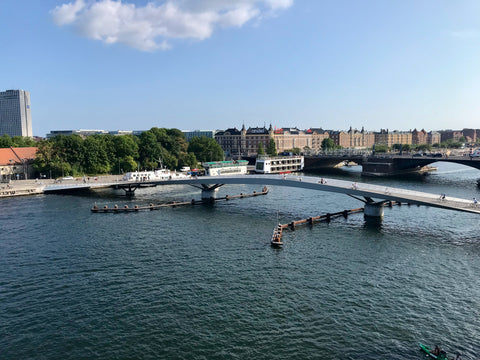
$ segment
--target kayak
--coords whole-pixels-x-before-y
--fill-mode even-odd
[[[443,360],[448,360],[447,356],[445,352],[446,351],[441,350],[439,355],[436,355],[431,352],[434,351],[427,346],[421,343],[419,343],[419,345],[422,351],[424,351],[426,354],[434,359]]]

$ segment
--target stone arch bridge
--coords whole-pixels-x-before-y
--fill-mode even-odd
[[[331,168],[340,163],[345,162],[352,162],[356,163],[362,167],[362,175],[369,176],[391,176],[419,172],[426,166],[436,162],[447,162],[456,163],[475,168],[480,170],[480,158],[471,158],[467,156],[447,156],[440,154],[436,156],[388,155],[369,155],[350,153],[338,155],[329,155],[305,156],[305,171],[323,170],[326,168]]]

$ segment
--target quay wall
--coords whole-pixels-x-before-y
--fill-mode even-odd
[[[48,185],[52,185],[57,183],[66,184],[78,184],[83,182],[83,177],[78,177],[71,180],[39,179],[17,180],[13,180],[8,183],[0,183],[0,198],[9,197],[44,194],[44,188]],[[85,181],[88,183],[99,183],[114,182],[122,179],[122,175],[104,175],[102,176],[96,176],[86,177]]]

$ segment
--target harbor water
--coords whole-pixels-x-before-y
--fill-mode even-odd
[[[365,221],[362,213],[284,232],[282,249],[270,247],[271,233],[276,224],[364,206],[359,200],[340,194],[272,186],[268,195],[208,205],[180,207],[132,213],[96,214],[89,212],[92,206],[136,205],[201,198],[199,190],[188,186],[166,186],[137,190],[135,197],[129,200],[120,192],[102,191],[87,195],[44,195],[0,200],[0,359],[424,359],[417,342],[441,346],[452,356],[460,353],[463,359],[480,359],[480,219],[479,215],[425,207],[409,206],[386,208],[383,221]],[[317,174],[323,177],[350,179],[360,185],[364,182],[466,198],[480,197],[476,182],[480,171],[463,166],[437,163],[438,171],[427,176],[396,179],[361,178],[355,166],[333,174]],[[261,190],[248,185],[230,185],[220,189],[218,195],[234,195]]]

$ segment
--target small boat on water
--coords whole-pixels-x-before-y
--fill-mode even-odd
[[[281,241],[282,233],[282,229],[280,223],[274,230],[272,235],[271,244],[272,247],[279,247],[283,246],[283,242]]]
[[[272,237],[271,246],[276,247],[281,247],[283,246],[283,242],[278,238],[273,238]]]
[[[438,348],[432,350],[432,349],[425,345],[421,343],[419,343],[420,349],[424,352],[430,357],[434,359],[441,360],[459,360],[461,359],[460,355],[457,355],[456,358],[450,357],[452,358],[448,358],[446,353],[445,351]]]

